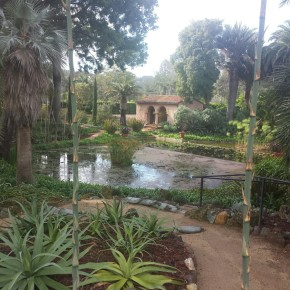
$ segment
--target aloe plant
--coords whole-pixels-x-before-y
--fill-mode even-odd
[[[183,285],[182,281],[174,279],[165,275],[157,274],[161,272],[166,273],[172,273],[177,272],[175,268],[164,264],[152,262],[142,262],[144,261],[134,262],[135,254],[130,254],[127,260],[122,253],[116,250],[112,249],[113,254],[116,262],[93,263],[89,264],[91,268],[94,268],[93,277],[88,279],[85,283],[86,284],[101,282],[106,282],[112,284],[106,289],[109,290],[136,289],[136,285],[142,289],[166,289],[164,284],[168,284]]]

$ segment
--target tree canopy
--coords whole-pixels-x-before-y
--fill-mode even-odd
[[[144,39],[148,31],[156,28],[157,15],[153,12],[158,2],[157,0],[127,0],[123,1],[117,0],[73,0],[71,3],[75,49],[79,56],[84,70],[91,68],[102,68],[106,62],[110,67],[114,65],[123,69],[127,66],[132,67],[144,63],[147,57],[147,46]],[[60,0],[42,0],[47,4],[49,4],[57,9],[58,13],[56,20],[60,26],[64,27],[66,26],[64,13],[61,8]]]
[[[213,85],[219,77],[219,71],[216,66],[216,59],[219,57],[214,45],[216,37],[222,32],[222,21],[215,19],[206,19],[204,20],[194,21],[191,25],[185,28],[181,33],[179,37],[180,45],[173,56],[173,60],[177,73],[177,92],[183,96],[189,101],[195,98],[202,100],[209,104],[212,97]]]

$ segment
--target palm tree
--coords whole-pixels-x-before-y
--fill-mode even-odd
[[[277,31],[272,34],[270,40],[272,41],[267,47],[267,53],[265,54],[266,64],[266,73],[271,76],[267,80],[270,85],[274,88],[274,94],[270,105],[273,109],[275,117],[276,132],[274,140],[276,142],[280,145],[284,153],[285,161],[290,165],[290,116],[289,112],[290,108],[290,97],[289,93],[290,87],[290,27],[290,21],[286,21],[283,25],[280,25]]]
[[[134,74],[127,72],[117,72],[118,81],[117,79],[111,83],[111,86],[107,94],[114,97],[118,98],[120,101],[120,124],[123,126],[127,126],[126,120],[127,102],[127,98],[135,96],[138,92],[138,88],[136,84],[136,80]]]
[[[64,35],[61,31],[55,30],[51,26],[52,9],[42,6],[42,1],[38,0],[12,0],[7,3],[0,15],[0,23],[1,27],[0,36],[0,52],[1,62],[6,72],[6,89],[4,107],[8,117],[16,126],[17,158],[17,182],[33,183],[32,164],[32,157],[31,134],[32,126],[38,118],[41,104],[41,98],[48,86],[48,76],[46,70],[46,64],[56,62],[61,63],[62,57],[62,52],[66,44]]]
[[[275,66],[286,64],[289,62],[290,58],[290,20],[286,21],[285,21],[284,25],[280,25],[278,30],[276,30],[271,36],[269,40],[272,42],[267,46],[267,51],[266,49],[265,57],[267,64],[267,68],[272,68],[273,70]]]
[[[236,23],[233,27],[228,25],[225,26],[222,35],[218,37],[216,42],[216,46],[220,51],[224,57],[224,59],[222,62],[222,67],[228,71],[229,77],[229,90],[228,103],[227,116],[228,120],[232,120],[234,111],[235,103],[236,102],[239,80],[244,80],[249,87],[248,79],[252,78],[247,76],[250,72],[252,75],[253,65],[253,60],[250,53],[253,49],[255,40],[255,35],[254,30],[242,25]]]

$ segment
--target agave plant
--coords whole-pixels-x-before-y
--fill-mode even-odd
[[[0,239],[11,249],[10,254],[0,253],[0,288],[3,290],[38,289],[46,290],[51,289],[66,290],[70,288],[58,282],[49,276],[69,274],[71,272],[71,264],[70,260],[72,253],[72,242],[68,235],[68,227],[64,227],[61,233],[53,243],[46,247],[45,245],[47,240],[44,234],[44,224],[42,221],[37,227],[35,238],[29,230],[24,237],[21,236],[21,232],[15,222],[12,227],[13,231],[9,230],[7,235],[3,234],[0,234]]]
[[[53,289],[64,290],[71,289],[52,278],[57,275],[71,274],[72,270],[72,241],[71,237],[72,231],[71,222],[67,222],[64,226],[62,217],[54,218],[52,222],[45,218],[40,221],[34,228],[24,233],[21,223],[14,217],[10,213],[11,227],[7,233],[0,233],[0,241],[10,248],[10,254],[0,253],[0,288],[5,290],[32,289],[39,289],[44,290]],[[80,258],[87,254],[91,248],[87,248],[79,254]],[[81,231],[80,235],[84,234]],[[86,275],[86,273],[81,274]]]
[[[170,232],[171,232],[175,229],[173,227],[169,228],[170,227],[165,227],[164,225],[166,221],[164,219],[160,219],[157,214],[153,214],[148,215],[144,215],[136,219],[139,225],[143,230],[145,232],[149,234],[150,236],[155,237],[162,237]]]
[[[146,247],[152,244],[156,244],[156,237],[152,237],[151,233],[144,231],[142,227],[134,220],[128,221],[123,221],[120,225],[116,224],[115,226],[111,227],[111,231],[108,231],[106,234],[108,238],[107,242],[109,247],[119,251],[125,254],[134,255],[141,252],[145,251]]]
[[[141,289],[166,289],[164,284],[168,284],[183,285],[182,281],[174,279],[165,275],[157,274],[161,272],[166,273],[172,273],[177,272],[175,268],[164,264],[152,262],[134,261],[136,255],[132,254],[126,259],[122,253],[117,250],[111,249],[116,262],[93,263],[89,264],[91,268],[94,268],[93,277],[88,279],[84,284],[89,284],[99,282],[104,282],[111,283],[107,290],[136,289],[137,285]]]
[[[123,210],[124,208],[123,201],[119,199],[115,198],[113,198],[112,203],[104,202],[104,206],[103,217],[109,224],[117,224],[121,222],[124,218],[124,214]]]

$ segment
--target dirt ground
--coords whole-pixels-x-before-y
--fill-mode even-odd
[[[204,228],[204,232],[197,234],[190,234],[182,235],[184,241],[193,251],[197,263],[198,281],[198,290],[230,290],[241,289],[241,267],[242,263],[241,252],[242,245],[241,244],[241,229],[226,226],[214,225],[204,222],[193,220],[180,213],[159,212],[159,216],[167,221],[167,224],[178,225],[189,225],[200,226]],[[251,235],[251,249],[250,290],[290,290],[290,251],[288,251],[280,245],[267,242],[263,237]],[[98,201],[94,200],[80,201],[80,210],[94,210]],[[156,212],[156,210],[147,207],[139,206],[134,206],[141,212]],[[70,207],[70,204],[65,207]]]

